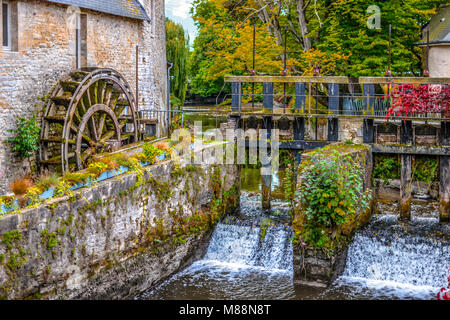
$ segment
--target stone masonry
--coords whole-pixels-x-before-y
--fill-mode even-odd
[[[172,159],[146,168],[142,177],[137,173],[126,174],[101,182],[97,185],[76,191],[73,195],[49,200],[37,207],[23,210],[19,213],[0,216],[0,299],[38,298],[43,299],[108,299],[131,298],[184,267],[194,260],[199,259],[206,250],[213,227],[224,214],[233,210],[239,205],[240,177],[239,165],[190,165],[184,157],[178,166]]]
[[[68,73],[76,67],[75,47],[75,33],[68,22],[68,6],[40,0],[34,1],[9,1],[17,6],[17,50],[0,50],[0,194],[6,193],[12,180],[23,177],[29,170],[28,162],[17,158],[5,141],[11,135],[7,130],[15,128],[17,117],[30,117],[34,114],[40,116],[45,105],[40,98],[44,98],[60,78]],[[167,99],[167,73],[165,47],[165,17],[163,0],[143,0],[143,5],[152,21],[145,21],[117,16],[90,10],[81,9],[81,13],[87,16],[87,67],[107,67],[115,69],[125,77],[134,91],[136,86],[136,46],[139,46],[139,108],[149,108],[166,109]]]

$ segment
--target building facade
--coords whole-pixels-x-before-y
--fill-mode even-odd
[[[138,109],[154,108],[163,110],[167,109],[167,69],[165,39],[165,23],[164,0],[63,0],[59,1],[29,0],[22,1],[8,0],[1,0],[0,29],[0,41],[2,45],[0,49],[0,194],[8,192],[10,183],[30,171],[29,162],[18,158],[5,141],[12,135],[8,130],[15,128],[17,117],[31,117],[35,114],[40,118],[45,105],[43,101],[58,80],[78,67],[98,67],[115,69],[123,75],[133,89],[138,91]]]
[[[423,37],[419,45],[424,48],[425,55],[427,52],[426,48],[428,42],[428,66],[429,76],[435,78],[446,77],[450,77],[450,4],[441,5],[436,14],[432,18],[428,24],[423,30]]]

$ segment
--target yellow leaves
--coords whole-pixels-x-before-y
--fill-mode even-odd
[[[337,208],[334,210],[338,215],[343,216],[345,215],[345,211],[340,208]]]
[[[315,68],[320,68],[320,74],[323,75],[335,74],[337,67],[342,64],[346,63],[350,55],[335,53],[329,54],[320,50],[312,49],[305,52],[299,60],[292,60],[293,64],[297,66],[304,71],[303,75],[308,76],[312,76]]]

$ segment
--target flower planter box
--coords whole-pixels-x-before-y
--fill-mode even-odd
[[[55,188],[50,188],[40,195],[41,200],[45,200],[53,197]]]
[[[98,182],[105,180],[109,178],[109,172],[106,171],[101,174],[100,175],[96,180]]]
[[[129,169],[128,167],[120,166],[120,168],[119,169],[111,170],[113,171],[108,171],[108,178],[112,178],[122,174],[128,171]]]
[[[81,188],[85,186],[85,184],[81,182],[79,183],[78,183],[72,186],[72,187],[69,189],[73,191]]]
[[[7,207],[3,202],[1,205],[0,210],[0,214],[3,214],[9,212],[15,211],[15,210],[19,209],[19,207],[18,200],[14,200],[14,202],[12,206],[11,207]]]

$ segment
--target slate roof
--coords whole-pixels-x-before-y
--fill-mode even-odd
[[[450,4],[442,5],[439,9],[436,15],[433,16],[428,24],[430,28],[429,40],[431,45],[446,44],[450,44]],[[426,33],[427,27],[426,29],[426,25],[423,29],[423,38],[418,45],[426,45],[427,41],[427,37]]]
[[[62,4],[78,6],[78,7],[106,13],[119,16],[142,20],[151,21],[145,10],[138,0],[48,0],[46,1]]]

